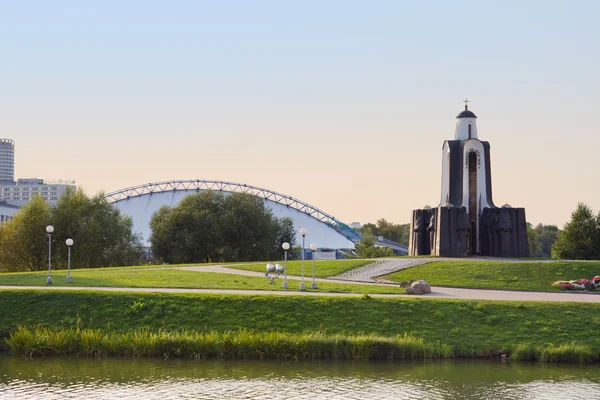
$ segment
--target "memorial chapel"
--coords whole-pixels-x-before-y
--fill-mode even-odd
[[[476,122],[477,117],[469,108],[465,99],[465,109],[457,115],[454,140],[446,140],[442,147],[442,178],[440,202],[438,207],[413,210],[409,243],[409,255],[430,255],[460,257],[475,255],[503,257],[529,257],[529,252],[525,214],[524,208],[514,208],[507,205],[496,207],[492,200],[492,188],[490,154],[490,146],[488,142],[479,140]]]

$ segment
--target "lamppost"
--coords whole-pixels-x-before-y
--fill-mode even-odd
[[[289,250],[290,246],[291,245],[287,242],[282,243],[282,248],[284,251],[284,280],[281,288],[288,289],[287,276],[287,251]]]
[[[53,233],[54,229],[53,225],[49,225],[46,227],[46,231],[48,235],[49,254],[48,267],[48,271],[47,284],[52,284],[53,282],[51,276],[51,234]]]
[[[74,243],[72,239],[70,238],[69,237],[66,241],[66,245],[68,246],[68,273],[66,278],[66,282],[69,283],[73,282],[70,274],[70,265],[71,247],[73,244]]]
[[[315,282],[315,251],[317,250],[317,246],[315,243],[311,243],[310,245],[310,249],[312,252],[312,280],[311,289],[317,289],[317,286]]]
[[[307,229],[305,228],[300,228],[300,233],[302,237],[302,279],[300,285],[300,290],[302,291],[306,290],[304,280],[304,274],[305,248],[305,237],[307,233]]]

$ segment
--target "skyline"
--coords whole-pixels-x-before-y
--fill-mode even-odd
[[[443,141],[454,137],[454,118],[464,107],[462,100],[469,97],[469,107],[478,117],[479,139],[490,142],[494,204],[525,207],[528,222],[563,225],[580,201],[600,211],[597,158],[600,141],[597,133],[600,79],[596,71],[600,56],[592,50],[600,33],[595,24],[600,6],[592,2],[545,2],[451,5],[439,1],[425,5],[378,2],[365,6],[359,2],[304,2],[302,6],[265,1],[248,4],[233,1],[220,3],[181,1],[167,9],[158,2],[105,2],[93,5],[61,0],[53,3],[0,3],[0,49],[4,56],[0,68],[0,136],[15,140],[15,177],[74,180],[91,195],[100,190],[108,192],[155,181],[193,179],[232,181],[267,188],[309,203],[345,222],[374,222],[381,217],[396,223],[409,223],[411,209],[439,203],[441,184],[441,149]]]

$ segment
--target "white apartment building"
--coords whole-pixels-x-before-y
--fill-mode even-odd
[[[69,188],[75,189],[75,181],[64,181],[60,180],[51,182],[46,182],[42,179],[32,178],[14,180],[14,150],[15,144],[12,139],[0,138],[0,224],[9,221],[18,211],[21,206],[23,206],[36,196],[40,196],[50,205],[55,205],[62,194]]]
[[[0,184],[0,201],[5,201],[8,205],[23,206],[34,197],[39,196],[43,197],[46,202],[51,205],[55,205],[61,195],[69,188],[75,189],[74,181],[69,181],[45,182],[41,179],[34,178],[32,179],[20,179],[16,182],[11,184]]]

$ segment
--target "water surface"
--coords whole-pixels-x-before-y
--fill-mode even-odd
[[[600,396],[600,371],[598,366],[549,365],[538,363],[505,363],[493,361],[346,362],[288,362],[266,361],[125,359],[119,358],[51,358],[31,359],[0,355],[0,399],[67,399],[76,398],[99,399],[129,399],[140,398],[164,400],[186,398],[213,399],[457,399],[588,399]]]

